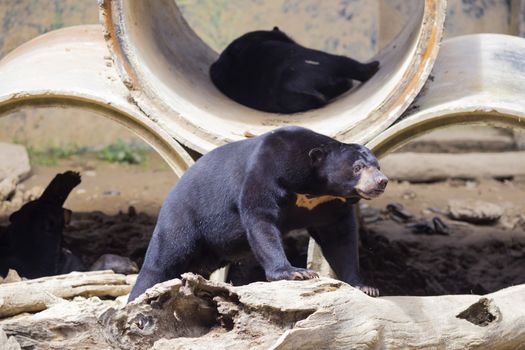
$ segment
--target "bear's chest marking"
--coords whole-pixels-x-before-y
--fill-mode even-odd
[[[295,203],[296,207],[300,207],[305,208],[309,210],[313,210],[314,209],[321,204],[333,201],[338,200],[344,203],[346,202],[346,198],[342,197],[326,195],[320,196],[312,196],[312,195],[296,193],[296,201]]]

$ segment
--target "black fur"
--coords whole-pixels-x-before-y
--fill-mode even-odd
[[[379,68],[379,62],[375,61],[365,64],[344,56],[335,55],[303,47],[276,27],[271,31],[257,31],[248,33],[233,41],[223,52],[210,69],[210,77],[217,88],[230,98],[244,105],[263,111],[278,113],[293,113],[305,111],[326,105],[329,101],[352,88],[352,80],[365,81],[371,78]]]
[[[0,275],[5,275],[9,268],[15,269],[22,277],[34,278],[58,274],[62,271],[61,265],[67,264],[77,267],[78,262],[73,262],[69,256],[61,249],[63,237],[62,235],[66,217],[72,213],[67,209],[62,207],[72,189],[80,183],[81,179],[79,173],[68,171],[64,173],[56,175],[44,191],[40,198],[27,203],[9,217],[10,223],[7,232],[7,246],[3,247],[3,253],[0,259]]]
[[[60,274],[64,274],[74,271],[87,271],[88,269],[81,259],[63,246],[63,229],[71,215],[71,211],[62,207],[70,192],[82,181],[78,172],[68,171],[61,174],[56,175],[38,199],[27,203],[9,217],[10,223],[6,233],[0,233],[0,276],[5,276],[10,268],[16,270],[20,276],[28,278],[35,278]],[[112,270],[117,273],[134,273],[138,270],[136,264],[127,258],[112,254],[104,254],[94,263],[89,270]]]
[[[207,276],[215,269],[253,253],[263,268],[268,280],[314,278],[315,272],[291,266],[285,255],[281,241],[281,234],[293,229],[307,228],[312,237],[320,244],[326,257],[340,279],[358,287],[362,286],[358,273],[357,238],[357,224],[353,206],[360,198],[355,189],[365,168],[373,169],[379,176],[367,191],[369,197],[376,196],[386,187],[386,177],[379,172],[376,157],[366,148],[356,144],[345,144],[301,127],[285,127],[254,138],[228,144],[211,151],[196,162],[182,177],[171,191],[162,207],[143,265],[129,298],[129,302],[155,284],[178,276],[189,270]],[[313,196],[329,195],[346,197],[346,201],[332,200],[318,206],[312,210],[296,205],[297,193]]]

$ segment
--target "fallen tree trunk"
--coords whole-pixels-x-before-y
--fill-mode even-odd
[[[207,349],[435,349],[525,349],[525,285],[511,287],[482,297],[474,295],[451,295],[431,297],[393,297],[371,298],[342,282],[326,278],[307,281],[295,281],[261,282],[239,287],[207,281],[196,275],[186,274],[182,280],[172,280],[157,285],[131,303],[125,306],[114,301],[104,301],[94,298],[61,302],[40,313],[1,320],[0,324],[8,336],[13,336],[24,347],[40,343],[39,348],[53,349],[74,348],[81,344],[84,349]]]
[[[90,297],[94,296],[105,297],[109,296],[115,297],[129,293],[133,282],[133,277],[127,277],[124,275],[116,274],[111,271],[95,271],[93,272],[75,272],[65,275],[53,276],[17,282],[0,284],[0,318],[16,315],[25,312],[37,312],[47,308],[55,303],[78,296]]]

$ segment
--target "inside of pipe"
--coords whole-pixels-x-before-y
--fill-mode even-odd
[[[381,68],[370,80],[352,91],[340,97],[323,108],[293,115],[283,115],[261,112],[242,106],[224,96],[211,82],[208,76],[208,67],[216,60],[218,54],[199,38],[186,22],[174,1],[162,1],[151,3],[135,1],[122,3],[126,25],[126,34],[130,43],[133,43],[132,54],[139,66],[138,77],[140,81],[147,81],[147,89],[154,89],[158,103],[164,104],[179,112],[183,116],[191,116],[191,122],[200,127],[207,128],[211,125],[217,131],[240,138],[246,129],[258,132],[277,126],[292,124],[306,125],[319,131],[329,133],[345,126],[350,127],[362,120],[382,102],[392,91],[409,63],[409,59],[414,53],[418,32],[423,20],[424,2],[420,2],[410,19],[396,38],[375,56],[381,63]]]

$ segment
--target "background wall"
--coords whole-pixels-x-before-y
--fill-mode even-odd
[[[222,50],[231,40],[248,31],[258,29],[271,29],[275,24],[304,45],[334,53],[345,54],[361,60],[370,58],[396,35],[413,12],[418,0],[333,0],[329,1],[311,0],[178,0],[178,5],[190,24],[203,39],[217,51]],[[98,146],[113,142],[118,138],[128,140],[136,139],[120,126],[84,111],[80,112],[73,109],[48,108],[44,109],[23,109],[0,120],[0,140],[21,142],[37,148],[43,148],[53,145],[72,143]],[[55,0],[51,1],[27,0],[0,0],[0,58],[19,45],[43,33],[66,26],[98,23],[98,8],[95,0]],[[524,0],[448,0],[445,38],[469,33],[484,32],[506,33],[516,35],[523,33]]]

